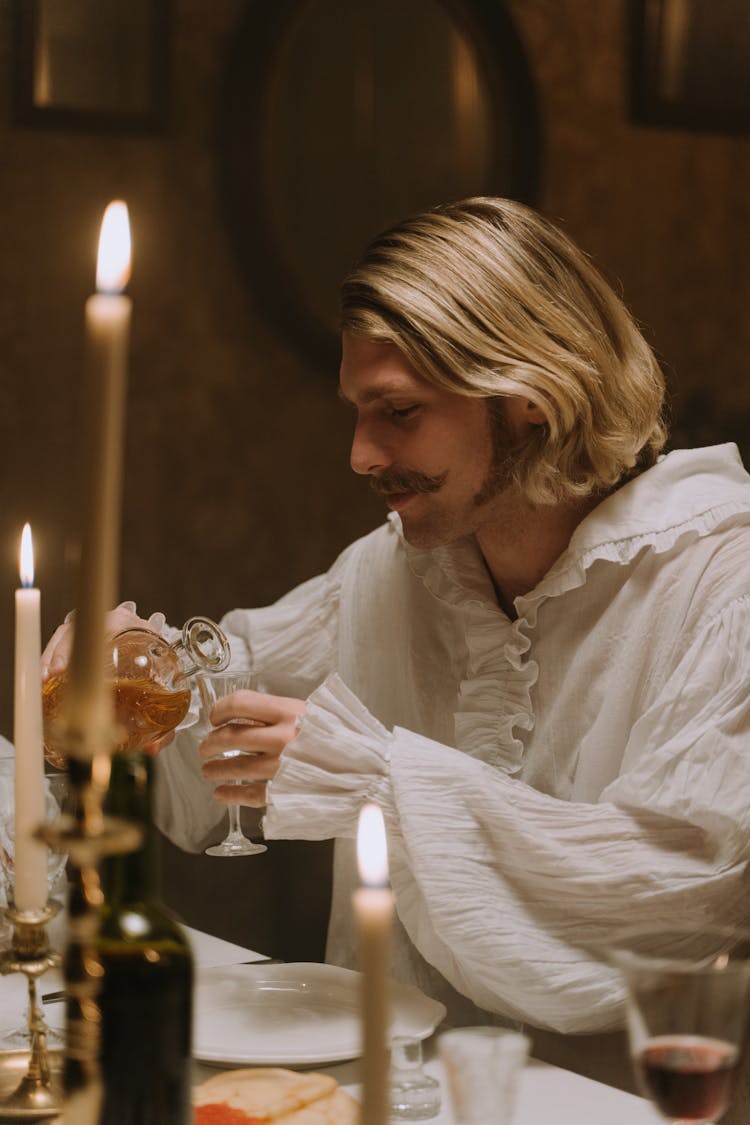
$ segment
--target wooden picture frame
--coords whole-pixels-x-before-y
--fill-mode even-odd
[[[725,133],[747,133],[750,128],[750,6],[745,0],[629,0],[630,68],[630,117],[639,124]]]
[[[511,12],[498,0],[398,0],[336,4],[327,0],[245,0],[228,45],[216,116],[218,179],[222,216],[236,264],[268,322],[326,377],[335,377],[341,359],[337,288],[371,237],[398,220],[446,200],[475,195],[502,195],[534,204],[538,188],[541,151],[538,99],[530,63]],[[476,127],[481,155],[475,170],[465,176],[459,173]],[[472,96],[482,90],[488,125],[485,135],[475,122]],[[367,89],[374,108],[360,128],[357,89]],[[415,41],[420,41],[404,67],[382,62]],[[429,152],[420,149],[425,133],[415,134],[415,121],[441,136]],[[443,70],[427,61],[443,49],[453,51]],[[357,59],[364,59],[365,86],[357,85]],[[409,17],[401,35],[383,29],[401,25],[405,12]],[[460,133],[451,133],[460,112],[466,115]],[[453,102],[460,72],[463,101]],[[312,27],[317,48],[311,50],[308,35]],[[288,233],[300,227],[304,237]]]
[[[12,0],[13,40],[13,124],[30,127],[137,133],[161,132],[166,122],[168,77],[169,0],[30,0]]]

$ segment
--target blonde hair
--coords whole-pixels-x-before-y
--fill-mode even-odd
[[[653,464],[667,437],[662,415],[665,392],[663,376],[653,353],[627,309],[586,256],[556,226],[526,206],[510,200],[482,197],[441,206],[402,223],[374,239],[342,286],[342,327],[349,332],[394,343],[424,378],[458,394],[483,397],[520,395],[542,408],[548,422],[517,454],[513,476],[531,503],[548,504],[608,491],[624,478]]]

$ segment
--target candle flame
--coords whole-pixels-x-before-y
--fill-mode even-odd
[[[380,807],[372,802],[364,805],[360,813],[357,838],[357,856],[360,879],[365,886],[384,886],[388,881],[388,870],[387,849],[384,820]]]
[[[96,283],[98,292],[119,293],[123,291],[130,277],[131,265],[131,240],[129,218],[127,206],[123,201],[113,201],[106,208],[102,222],[98,250]]]
[[[20,550],[19,561],[19,571],[21,583],[23,588],[33,587],[34,581],[34,563],[32,538],[30,525],[27,521],[23,527]]]

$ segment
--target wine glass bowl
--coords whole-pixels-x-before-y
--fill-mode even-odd
[[[249,671],[228,671],[201,673],[196,677],[202,704],[204,718],[210,724],[210,714],[213,706],[218,699],[238,691],[251,689],[256,685],[253,673]],[[230,857],[234,856],[259,854],[267,850],[265,845],[254,842],[244,835],[241,825],[239,805],[230,803],[227,807],[228,815],[228,833],[221,842],[206,849],[207,855]],[[217,757],[228,758],[244,755],[254,756],[240,749],[230,749]],[[242,785],[242,781],[224,783]],[[249,725],[261,725],[248,720]],[[235,723],[241,724],[243,720],[234,720]]]
[[[620,972],[626,988],[626,1015],[631,1054],[641,1089],[667,1120],[687,1125],[715,1125],[728,1110],[736,1083],[748,1021],[748,994],[750,987],[750,931],[709,926],[665,929],[660,931],[630,930],[619,937],[610,958]]]
[[[14,869],[15,853],[15,823],[14,790],[12,778],[8,778],[8,786],[2,786],[0,804],[0,866],[6,903],[12,898],[15,873]],[[45,773],[44,779],[45,795],[45,821],[50,822],[55,820],[68,809],[70,798],[70,787],[67,774],[63,772]],[[48,892],[50,899],[60,895],[64,892],[67,855],[48,849],[47,856],[47,870]]]

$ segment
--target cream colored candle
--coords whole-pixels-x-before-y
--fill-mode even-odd
[[[358,828],[357,853],[361,886],[354,892],[353,903],[357,923],[361,980],[362,1053],[361,1070],[362,1092],[362,1125],[386,1125],[389,1117],[389,1082],[388,1033],[390,1021],[390,994],[389,987],[390,949],[394,896],[388,885],[388,869],[385,830],[381,811],[377,805],[367,803],[361,811]]]
[[[43,822],[45,810],[40,662],[41,652],[40,591],[34,587],[34,566],[31,530],[28,523],[23,527],[19,566],[21,587],[15,591],[14,739],[15,751],[15,779],[14,904],[19,911],[38,911],[47,903],[47,847],[33,839],[32,833]]]
[[[130,277],[131,245],[127,206],[118,200],[107,207],[101,227],[97,268],[97,293],[86,301],[85,320],[88,366],[85,400],[86,419],[81,438],[82,472],[81,482],[82,506],[81,554],[73,652],[64,714],[68,728],[85,741],[79,744],[84,756],[108,749],[112,728],[112,699],[104,669],[105,615],[117,602],[122,463],[131,302],[123,291]]]

